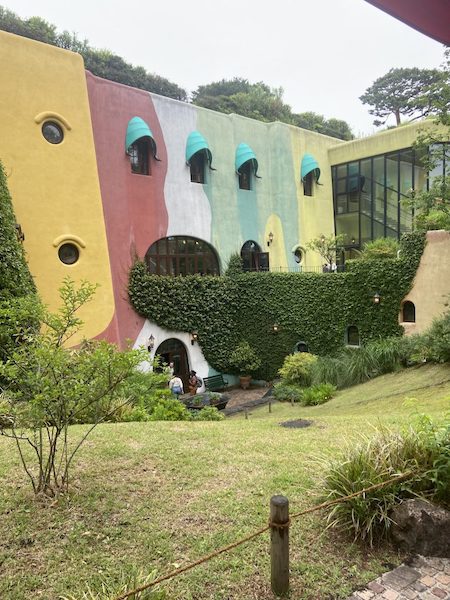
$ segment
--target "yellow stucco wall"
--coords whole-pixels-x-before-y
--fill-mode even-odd
[[[319,237],[323,234],[327,236],[334,233],[334,220],[332,182],[331,172],[328,153],[331,147],[338,146],[342,143],[338,139],[291,127],[291,143],[295,166],[297,189],[297,195],[299,214],[298,228],[299,232],[299,243],[303,249],[311,239]],[[305,196],[300,175],[302,159],[305,153],[311,154],[317,161],[321,170],[319,185],[314,183],[313,196]],[[324,262],[319,254],[307,249],[303,264],[310,266],[319,266]]]
[[[16,216],[25,234],[25,246],[31,271],[42,299],[53,310],[58,304],[57,290],[65,276],[69,276],[76,281],[86,280],[100,285],[94,299],[80,314],[85,323],[83,334],[90,338],[102,332],[112,319],[114,308],[111,276],[101,198],[99,185],[83,61],[80,55],[0,31],[0,59],[2,67],[0,71],[0,157],[5,167]],[[40,131],[44,120],[57,121],[65,133],[63,142],[56,145],[46,141]],[[73,241],[80,249],[80,258],[75,264],[67,266],[58,259],[58,244]]]
[[[416,311],[416,323],[403,323],[401,312],[399,316],[399,321],[404,328],[405,334],[422,333],[430,326],[434,318],[441,316],[448,308],[447,304],[450,299],[450,231],[428,231],[427,236],[427,241],[411,291],[402,302],[410,301],[414,303]]]
[[[375,134],[369,137],[354,140],[333,146],[329,151],[328,156],[329,165],[335,165],[372,156],[411,147],[416,140],[419,132],[425,129],[433,126],[433,121],[408,124]]]

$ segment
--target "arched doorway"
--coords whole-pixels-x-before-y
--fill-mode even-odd
[[[183,343],[179,340],[175,338],[169,338],[160,344],[155,354],[160,357],[160,364],[163,366],[169,365],[170,361],[174,363],[174,373],[179,375],[183,382],[184,388],[186,391],[188,389],[189,369],[189,363],[186,349]]]

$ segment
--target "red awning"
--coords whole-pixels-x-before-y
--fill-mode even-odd
[[[450,45],[450,0],[365,0],[387,13],[428,36],[446,45]]]

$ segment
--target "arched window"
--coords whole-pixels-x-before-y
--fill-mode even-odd
[[[245,190],[251,190],[253,186],[252,181],[254,176],[260,178],[257,174],[258,168],[258,162],[252,149],[246,143],[240,143],[236,149],[235,160],[235,168],[239,181],[239,188]]]
[[[243,262],[243,271],[269,271],[269,254],[266,252],[262,252],[260,247],[254,240],[249,240],[243,244],[240,254]]]
[[[241,166],[238,173],[239,183],[239,188],[245,190],[252,190],[252,176],[253,170],[252,163],[249,161]]]
[[[414,303],[410,301],[406,301],[403,305],[402,310],[402,321],[405,322],[410,322],[415,323],[416,321],[415,311],[415,307]]]
[[[360,346],[360,340],[359,331],[357,327],[353,325],[347,328],[346,337],[346,341],[347,345],[352,346]]]
[[[147,175],[151,174],[149,157],[150,155],[150,143],[148,138],[141,138],[135,142],[130,146],[128,151],[130,159],[131,168],[131,172],[135,174]]]
[[[161,239],[151,245],[146,254],[145,259],[150,273],[161,275],[186,275],[191,274],[214,275],[219,275],[219,262],[214,248],[206,242],[192,237],[173,236]]]
[[[205,184],[205,171],[206,157],[203,152],[198,152],[194,154],[190,160],[190,176],[191,182]]]
[[[193,131],[188,136],[186,144],[186,162],[190,167],[190,176],[191,182],[203,184],[206,182],[206,166],[208,165],[211,170],[215,170],[212,166],[212,154],[209,148],[206,140],[201,133],[197,131]]]
[[[150,158],[151,156],[158,161],[156,144],[151,130],[146,122],[141,118],[136,116],[130,120],[127,127],[125,143],[125,152],[129,155],[132,174],[151,175]]]

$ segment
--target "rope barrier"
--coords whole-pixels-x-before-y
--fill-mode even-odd
[[[125,600],[131,596],[146,590],[183,573],[197,566],[210,560],[215,557],[249,541],[274,527],[277,528],[288,528],[292,520],[301,516],[347,501],[356,497],[376,490],[395,482],[407,479],[413,475],[414,471],[409,471],[401,475],[397,476],[387,481],[373,485],[343,497],[329,501],[324,502],[320,504],[291,515],[289,521],[283,524],[279,524],[270,522],[267,526],[263,527],[239,540],[221,548],[183,567],[181,567],[144,585],[140,586],[117,597],[113,600]]]

